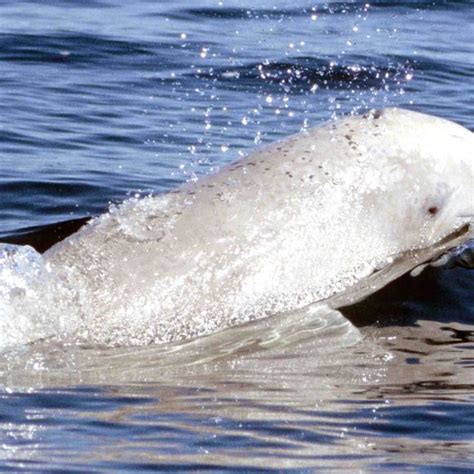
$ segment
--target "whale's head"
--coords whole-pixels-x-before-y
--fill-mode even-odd
[[[344,259],[359,262],[368,261],[367,274],[346,290],[329,298],[329,304],[333,307],[346,306],[362,299],[405,273],[415,269],[414,275],[428,263],[446,262],[461,249],[466,249],[464,266],[471,266],[472,244],[464,245],[474,234],[474,134],[464,127],[440,118],[402,109],[385,109],[362,116],[352,117],[337,127],[341,135],[333,143],[344,143],[345,136],[350,146],[342,176],[356,183],[347,192],[346,201],[350,204],[344,209],[343,220],[348,224],[338,236],[339,241],[347,241],[350,234],[350,247],[345,248]],[[344,156],[341,150],[337,156]],[[351,234],[351,227],[357,230]]]
[[[380,172],[384,177],[380,192],[367,194],[370,204],[386,218],[380,231],[395,236],[403,249],[425,248],[461,231],[472,234],[474,223],[474,134],[464,127],[440,118],[401,109],[387,109],[375,113],[368,119],[373,126],[377,125],[377,149],[371,149],[372,160],[377,161]]]

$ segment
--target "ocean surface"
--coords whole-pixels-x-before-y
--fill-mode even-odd
[[[192,1],[27,0],[0,2],[0,240],[22,235],[26,230],[104,213],[110,205],[134,197],[161,193],[233,161],[257,147],[335,117],[376,107],[399,106],[442,116],[474,130],[474,4],[473,0],[277,1],[212,0]],[[279,335],[238,328],[180,345],[115,348],[88,346],[21,346],[0,356],[0,470],[18,472],[202,471],[207,470],[245,472],[337,470],[343,471],[472,472],[474,468],[474,271],[460,268],[427,269],[417,278],[407,276],[343,314],[358,322],[356,331],[343,320],[338,325]]]

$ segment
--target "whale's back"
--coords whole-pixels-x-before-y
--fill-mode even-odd
[[[46,253],[45,258],[68,285],[78,287],[76,303],[89,326],[114,328],[118,339],[130,339],[130,333],[136,334],[136,341],[167,340],[204,334],[220,328],[303,306],[338,294],[392,262],[395,257],[416,249],[428,247],[461,225],[456,214],[460,202],[467,210],[472,189],[472,133],[451,122],[405,110],[390,109],[361,116],[348,117],[301,133],[258,150],[239,162],[225,167],[217,174],[186,185],[165,195],[127,202],[111,211]]]

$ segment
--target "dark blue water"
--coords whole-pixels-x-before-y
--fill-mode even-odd
[[[215,170],[260,145],[341,114],[384,106],[401,106],[442,116],[474,130],[474,3],[470,0],[291,1],[206,0],[202,1],[38,1],[0,1],[0,237],[13,236],[24,229],[104,212],[110,204],[131,196],[163,192],[184,181]],[[388,469],[427,472],[470,472],[474,464],[474,282],[472,272],[460,269],[431,271],[419,279],[407,280],[367,306],[367,322],[361,329],[363,341],[342,353],[337,346],[320,356],[318,340],[267,352],[254,349],[214,362],[158,368],[158,353],[53,347],[48,355],[29,348],[0,364],[0,469],[98,472],[116,470],[306,470],[338,468],[347,471]]]

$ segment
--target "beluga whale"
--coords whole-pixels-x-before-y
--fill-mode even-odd
[[[48,278],[48,289],[37,292],[50,294],[47,305],[37,301],[32,310],[59,315],[65,329],[82,340],[111,345],[160,343],[194,338],[257,319],[296,312],[315,304],[329,311],[360,300],[416,266],[436,258],[472,237],[474,206],[474,133],[448,120],[394,107],[364,114],[343,117],[266,146],[210,175],[161,195],[129,200],[96,218],[69,237],[47,250],[42,256]]]

